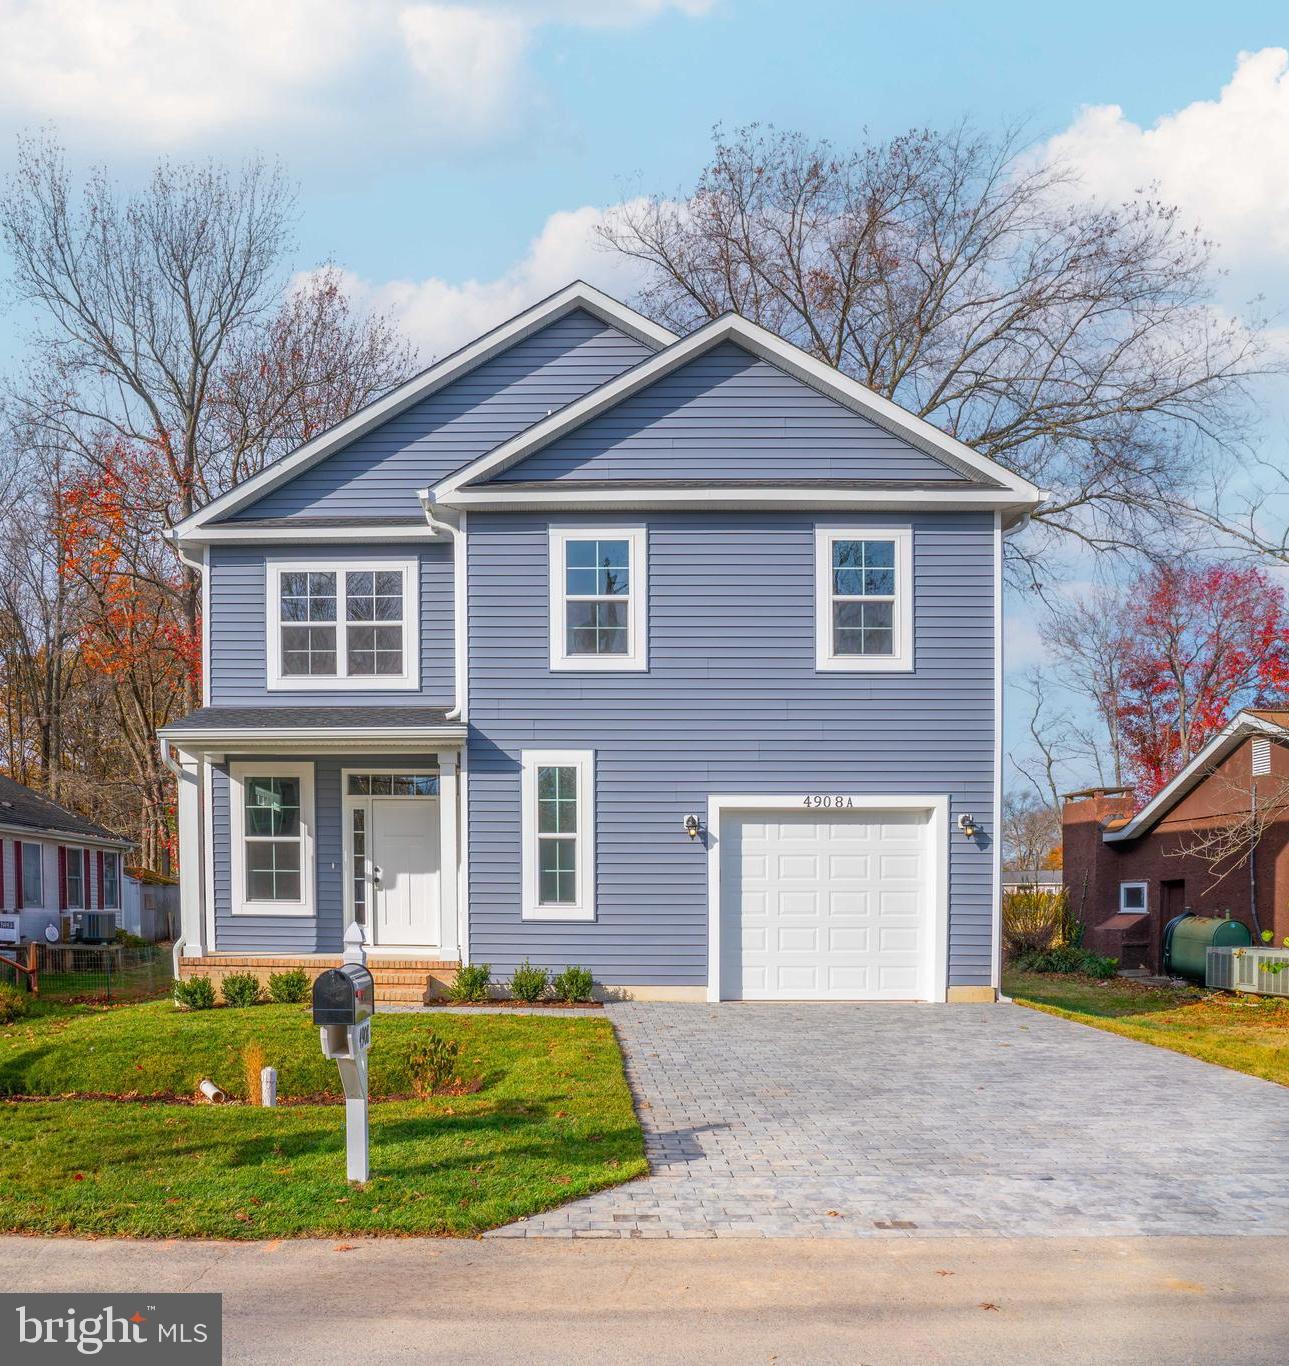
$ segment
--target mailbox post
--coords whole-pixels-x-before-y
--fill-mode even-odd
[[[345,952],[340,967],[323,972],[314,981],[312,997],[313,1019],[319,1027],[323,1056],[337,1062],[345,1097],[347,1176],[350,1181],[366,1182],[369,1177],[368,1097],[368,1053],[371,1037],[371,1018],[374,1008],[374,980],[365,963],[362,928],[354,923],[345,934]]]

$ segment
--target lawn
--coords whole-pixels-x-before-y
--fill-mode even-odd
[[[462,1043],[458,1076],[481,1087],[469,1094],[372,1101],[372,1180],[362,1188],[345,1181],[343,1109],[338,1103],[288,1104],[269,1110],[244,1104],[215,1106],[180,1103],[207,1076],[233,1095],[244,1095],[242,1051],[252,1041],[279,1071],[281,1096],[315,1101],[340,1092],[335,1067],[321,1058],[316,1031],[303,1007],[268,1006],[184,1014],[163,1002],[102,1009],[48,1010],[0,1031],[0,1142],[0,1229],[20,1232],[245,1238],[353,1234],[472,1234],[644,1173],[643,1143],[611,1027],[605,1019],[487,1016],[380,1015],[373,1021],[372,1096],[405,1096],[412,1090],[407,1056],[414,1037],[432,1030]],[[165,1096],[166,1101],[55,1098],[69,1096]]]
[[[1079,976],[1007,972],[1004,976],[1004,993],[1025,1005],[1289,1086],[1289,1002],[1270,998],[1213,992],[1190,987],[1159,987],[1117,978],[1101,981]]]

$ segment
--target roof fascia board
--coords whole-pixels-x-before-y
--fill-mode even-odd
[[[299,543],[303,540],[310,542],[393,542],[415,540],[433,541],[447,539],[443,533],[428,525],[382,526],[314,527],[247,527],[243,529],[234,523],[202,527],[188,534],[182,542],[186,545],[229,543]]]
[[[584,282],[576,281],[430,366],[426,370],[205,505],[168,533],[176,542],[190,539],[194,531],[259,499],[328,456],[575,309],[581,308],[608,324],[619,328],[639,341],[655,348],[665,347],[676,339],[673,333]]]
[[[304,745],[328,745],[357,750],[366,744],[407,742],[410,746],[427,743],[462,743],[467,736],[464,726],[447,725],[420,727],[346,727],[341,733],[332,727],[314,727],[285,730],[279,727],[231,727],[209,728],[164,727],[157,734],[176,747],[185,747],[196,744],[206,747],[231,747],[243,743],[271,743],[286,748]]]
[[[1118,842],[1140,837],[1209,775],[1213,769],[1250,736],[1265,735],[1275,738],[1284,738],[1285,728],[1242,711],[1230,722],[1139,812],[1124,826],[1117,830],[1104,832],[1103,842]]]
[[[471,464],[440,481],[434,491],[436,500],[452,504],[465,485],[493,477],[606,411],[725,340],[733,340],[758,357],[777,366],[854,411],[905,438],[920,449],[988,477],[1031,506],[1045,497],[1038,487],[952,437],[754,323],[735,314],[726,313],[511,439]]]
[[[127,849],[133,847],[133,841],[117,837],[93,835],[73,830],[53,827],[34,827],[0,822],[0,833],[21,841],[25,838],[30,839],[51,839],[87,845]]]

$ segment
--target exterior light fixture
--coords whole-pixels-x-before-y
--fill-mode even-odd
[[[700,831],[701,826],[698,818],[695,814],[690,814],[685,817],[684,824],[684,830],[691,840],[696,839]]]
[[[964,813],[959,815],[957,824],[967,840],[973,840],[980,831],[971,813]]]

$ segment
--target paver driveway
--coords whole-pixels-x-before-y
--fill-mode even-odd
[[[648,1177],[502,1229],[489,1236],[589,1237],[978,1235],[1289,1234],[1289,1090],[1164,1050],[1011,1005],[981,1006],[628,1004],[608,1008],[625,1052],[653,1169]]]

